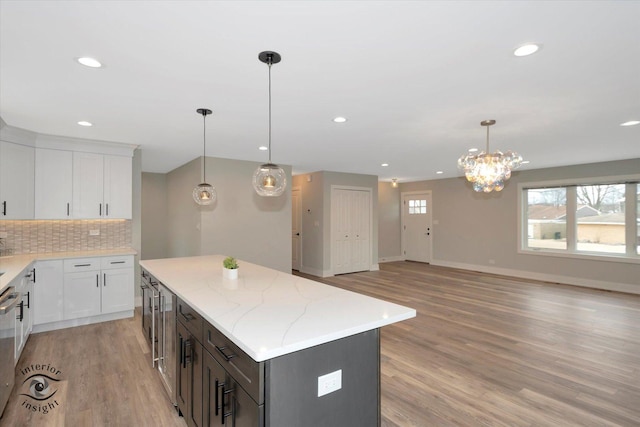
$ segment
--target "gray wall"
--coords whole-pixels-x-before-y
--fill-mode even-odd
[[[283,166],[288,176],[288,188],[284,195],[274,198],[264,198],[257,195],[252,186],[252,175],[260,163],[207,157],[207,181],[215,187],[217,192],[217,201],[211,206],[197,206],[192,197],[192,189],[202,181],[201,169],[202,158],[196,159],[166,174],[155,174],[145,173],[143,177],[143,234],[142,259],[148,259],[216,254],[230,255],[251,262],[286,272],[291,272],[291,167]]]
[[[524,254],[519,254],[517,244],[518,221],[517,206],[517,183],[636,174],[640,172],[640,158],[613,162],[515,172],[504,190],[498,193],[475,193],[464,177],[399,184],[400,192],[431,190],[433,205],[433,264],[472,269],[595,287],[640,292],[640,264]],[[385,199],[380,211],[394,209],[399,199]],[[394,248],[387,245],[387,240],[381,240],[381,253],[393,253]],[[400,217],[395,225],[400,235]],[[393,227],[390,221],[386,226]]]
[[[142,223],[142,230],[141,259],[159,259],[168,257],[168,228],[167,230],[168,218],[167,185],[167,175],[158,173],[142,173],[142,217],[144,220]]]
[[[325,276],[331,274],[331,186],[345,186],[367,188],[372,189],[372,254],[371,263],[376,269],[378,257],[378,181],[376,176],[324,171],[295,176],[293,185],[301,188],[302,206],[302,260],[301,271],[320,276]],[[307,178],[311,176],[311,183]]]

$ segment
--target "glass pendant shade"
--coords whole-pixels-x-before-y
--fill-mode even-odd
[[[458,160],[458,167],[464,171],[466,179],[471,182],[474,191],[488,193],[494,191],[501,191],[504,187],[505,183],[511,176],[511,171],[519,167],[522,163],[522,156],[514,152],[510,151],[503,153],[498,150],[493,153],[489,153],[489,131],[488,126],[495,124],[495,120],[482,121],[481,126],[487,126],[487,149],[476,154],[468,153],[462,156]]]
[[[192,194],[195,202],[200,205],[210,205],[216,201],[217,195],[215,188],[211,185],[207,183],[202,183],[195,187]]]
[[[286,188],[287,181],[285,171],[280,167],[272,163],[268,163],[262,165],[256,169],[253,175],[253,187],[258,195],[266,197],[274,197],[282,195]]]

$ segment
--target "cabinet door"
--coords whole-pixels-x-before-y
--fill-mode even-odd
[[[131,268],[125,268],[121,269],[102,270],[102,291],[101,312],[104,314],[130,310],[134,310],[134,270]]]
[[[73,153],[69,151],[36,148],[35,153],[35,219],[67,219],[71,217],[71,212],[73,177]]]
[[[0,141],[0,219],[34,219],[34,148],[4,141]]]
[[[66,273],[64,277],[64,303],[63,301],[64,320],[86,317],[100,314],[100,296],[101,292],[100,285],[100,271],[85,271],[87,272],[70,273]]]
[[[103,155],[90,153],[73,152],[73,203],[72,210],[74,218],[101,218],[103,214]]]
[[[132,219],[132,157],[104,155],[104,205],[103,216],[107,218],[117,218]]]
[[[37,261],[34,268],[35,272],[34,295],[31,303],[33,307],[33,323],[36,325],[63,320],[63,287],[64,281],[63,264],[63,260],[53,260],[49,261]]]
[[[176,397],[179,409],[186,421],[190,419],[189,410],[190,392],[190,377],[189,372],[191,368],[190,364],[191,362],[190,349],[193,341],[190,337],[190,333],[182,323],[177,322],[176,327],[176,345],[178,353],[177,361],[178,363],[176,387]]]

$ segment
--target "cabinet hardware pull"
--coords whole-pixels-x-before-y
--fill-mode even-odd
[[[99,216],[102,216],[102,203],[100,203],[99,206]]]
[[[109,216],[109,205],[110,204],[106,203],[106,216]]]
[[[66,204],[67,208],[67,216],[71,215],[70,214],[70,204],[68,203]]]
[[[123,264],[127,261],[111,261],[110,264]]]
[[[228,348],[226,346],[222,347],[215,346],[216,350],[222,355],[227,362],[231,360],[232,358],[236,357],[236,354],[231,354],[229,355],[225,354],[224,350]]]
[[[34,267],[32,271],[33,273],[33,275],[32,280],[34,284],[36,281],[36,270]]]
[[[91,266],[91,264],[74,264],[74,267],[87,267]]]
[[[18,305],[20,309],[19,314],[17,318],[20,322],[22,322],[24,315],[24,301],[21,301]]]
[[[186,368],[186,365],[191,363],[192,361],[192,346],[190,340],[190,339],[186,340],[185,339],[184,345],[185,349],[184,353],[183,368],[187,369]]]
[[[106,287],[106,273],[103,273],[103,287]]]
[[[31,291],[27,292],[27,308],[30,308],[30,292]]]
[[[219,387],[223,386],[225,384],[223,383],[219,383],[218,379],[216,377],[215,382],[215,416],[218,416],[219,414],[220,407],[218,403],[219,397],[219,393],[218,391]]]
[[[225,412],[225,395],[231,393],[235,390],[233,389],[229,390],[225,390],[225,385],[226,384],[222,383],[221,405],[221,424],[224,425],[226,417],[233,415],[233,405],[229,405],[231,406],[231,410],[229,412]]]
[[[6,206],[7,208],[7,202],[5,201],[3,201],[3,215],[5,216],[7,215],[7,211]]]
[[[99,287],[99,274],[96,274],[96,287]]]

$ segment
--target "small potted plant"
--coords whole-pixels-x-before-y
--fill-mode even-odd
[[[238,270],[239,266],[235,258],[228,256],[223,261],[223,277],[227,279],[238,279]]]

